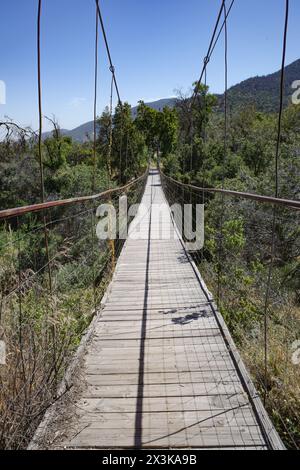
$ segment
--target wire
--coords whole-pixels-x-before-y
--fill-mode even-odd
[[[93,142],[93,170],[92,189],[92,193],[96,192],[95,191],[96,185],[96,172],[97,164],[96,153],[97,129],[96,125],[97,113],[97,96],[98,62],[98,12],[97,10],[98,0],[96,0],[96,14],[95,37],[95,42],[94,81],[94,110],[93,117],[94,121],[93,125],[94,129]],[[92,266],[93,284],[93,290],[94,310],[96,311],[97,306],[96,291],[96,278],[95,265],[94,261]],[[94,211],[93,209],[91,212],[91,225],[92,247],[92,254],[94,258],[95,248]],[[92,203],[94,210],[95,208],[95,200]]]
[[[224,80],[225,84],[224,99],[224,150],[222,166],[222,189],[224,189],[225,170],[225,166],[227,158],[227,101],[228,79],[228,45],[227,22],[227,17],[226,6],[224,2],[223,6],[225,31],[224,29]],[[222,272],[221,265],[221,260],[223,249],[223,226],[224,204],[224,193],[221,193],[221,211],[220,218],[219,237],[218,260],[218,278],[217,299],[219,303],[221,299],[221,276]]]
[[[108,58],[110,66],[109,68],[112,74],[112,79],[117,93],[118,103],[120,107],[121,113],[121,135],[119,155],[119,161],[120,169],[119,182],[122,183],[122,158],[123,136],[123,111],[124,109],[120,95],[117,81],[115,71],[115,66],[113,65],[112,58],[108,41],[106,33],[100,6],[99,4],[99,0],[95,0],[96,2],[96,7],[98,14],[100,22],[102,32],[104,40]],[[129,142],[129,145],[132,151],[131,142]]]
[[[94,133],[93,140],[93,176],[92,189],[93,193],[95,192],[96,180],[96,154],[97,126],[96,119],[97,121],[97,92],[98,70],[98,13],[96,8],[96,16],[95,39],[95,63],[94,68],[95,66],[94,73],[94,104],[93,117],[94,121],[93,126]],[[96,7],[99,1],[96,0]]]
[[[41,16],[42,0],[38,0],[38,4],[37,27],[37,62],[38,84],[38,106],[39,120],[38,143],[38,151],[39,159],[41,195],[42,204],[45,200],[44,179],[43,165],[42,156],[42,97],[41,74],[41,43],[40,39],[41,23]]]
[[[225,0],[223,0],[218,15],[211,40],[209,45],[208,50],[203,62],[203,67],[200,76],[198,80],[191,99],[191,108],[193,105],[196,97],[198,93],[199,86],[201,82],[208,63],[210,60],[213,52],[217,44],[224,26],[233,6],[235,0],[232,1],[228,10],[226,14],[223,22],[217,35],[216,40],[215,38],[218,26],[220,21],[221,15],[225,5]]]
[[[283,105],[284,85],[285,65],[286,51],[288,27],[289,9],[289,0],[286,0],[285,5],[285,18],[283,38],[282,60],[281,64],[280,87],[280,97],[278,117],[277,135],[275,159],[275,197],[278,197],[279,191],[279,177],[278,172],[279,168],[279,155],[281,136],[281,129]],[[275,238],[276,216],[276,208],[274,205],[273,210],[272,230],[271,241],[271,261],[270,261],[267,279],[267,283],[264,308],[264,339],[265,343],[264,356],[265,359],[264,364],[264,372],[265,388],[264,403],[266,402],[267,396],[267,385],[268,363],[268,311],[270,291],[270,287],[274,263],[275,251]]]
[[[225,0],[222,0],[222,2],[218,15],[215,25],[212,37],[211,38],[207,53],[204,59],[204,62],[200,76],[195,86],[191,101],[191,108],[194,103],[194,101],[198,92],[198,89],[200,84],[209,59],[210,52],[214,42],[214,40],[220,20],[223,9],[224,3],[225,5]]]
[[[115,73],[115,68],[112,61],[111,54],[106,34],[103,20],[99,3],[99,0],[95,0],[98,14],[102,31],[106,49],[109,61],[110,66],[110,70],[112,74],[113,80],[118,98],[119,103],[121,104],[122,102],[121,100],[118,86]]]
[[[112,151],[113,131],[113,121],[112,112],[113,92],[113,76],[111,80],[110,95],[109,118],[109,138],[108,147],[107,162],[109,181],[110,184],[112,179],[111,156]]]
[[[232,0],[232,1],[227,11],[221,27],[213,45],[210,52],[209,57],[209,61],[217,44],[223,29],[224,28],[228,17],[233,6],[235,0]]]
[[[37,57],[38,79],[38,104],[39,122],[38,145],[39,164],[40,172],[41,198],[42,203],[46,202],[45,201],[44,176],[43,168],[42,149],[42,118],[43,120],[42,111],[42,96],[41,73],[41,43],[40,39],[41,33],[41,18],[42,0],[38,0],[37,30]],[[46,227],[47,223],[45,214],[43,217],[44,228],[45,246],[48,263],[49,291],[52,292],[52,274],[50,260],[49,246],[48,233]]]
[[[278,172],[280,143],[281,137],[282,114],[283,108],[284,85],[285,67],[286,50],[287,40],[288,25],[289,11],[289,0],[286,0],[285,22],[284,29],[283,43],[282,60],[281,67],[280,90],[280,100],[278,118],[277,140],[276,145],[275,168],[275,197],[278,197],[279,193],[279,179]]]

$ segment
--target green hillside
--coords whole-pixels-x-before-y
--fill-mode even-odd
[[[229,102],[232,110],[240,109],[250,105],[254,105],[258,111],[265,112],[277,112],[279,105],[280,71],[264,76],[257,76],[246,80],[232,87],[228,91]],[[292,83],[297,80],[300,80],[300,59],[299,59],[285,67],[285,75],[284,102],[285,107],[291,102],[291,98],[294,91],[292,88]],[[220,108],[223,108],[224,97],[223,95],[218,95]]]

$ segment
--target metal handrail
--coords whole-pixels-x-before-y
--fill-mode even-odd
[[[114,193],[118,193],[127,189],[141,180],[146,176],[148,172],[148,167],[143,175],[130,182],[123,186],[115,188],[110,189],[97,194],[87,196],[83,196],[74,198],[63,199],[51,201],[8,209],[2,210],[0,212],[0,220],[11,217],[16,216],[22,215],[29,212],[36,212],[44,210],[49,208],[62,206],[69,205],[75,203],[79,203],[91,200],[102,198],[106,198],[110,196]]]
[[[222,193],[234,197],[241,197],[241,198],[254,200],[263,203],[274,204],[283,206],[298,210],[300,210],[300,200],[293,200],[268,196],[252,193],[230,190],[218,188],[212,188],[200,187],[193,185],[180,182],[171,177],[164,174],[160,168],[158,169],[163,177],[180,186],[195,190],[195,191],[213,193]]]

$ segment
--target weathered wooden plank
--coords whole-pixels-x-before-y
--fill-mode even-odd
[[[198,312],[199,310],[203,310],[207,308],[208,304],[206,300],[202,302],[201,300],[193,305],[186,306],[186,305],[182,306],[178,305],[172,305],[173,301],[172,302],[172,298],[167,306],[158,306],[158,307],[147,305],[147,318],[153,314],[151,313],[157,313],[161,314],[168,316],[169,314],[173,314],[180,313],[178,314]],[[132,312],[136,313],[140,313],[141,319],[144,311],[144,306],[134,307],[136,306],[129,306],[124,309],[116,308],[111,308],[105,305],[102,314],[114,312],[118,313],[122,312],[127,313]]]
[[[239,394],[219,395],[195,396],[180,397],[180,400],[176,397],[145,397],[142,402],[142,408],[143,412],[156,412],[177,411],[180,409],[186,411],[198,411],[202,410],[215,412],[216,411],[223,411],[241,406],[248,406],[248,400],[245,394],[237,393]],[[127,398],[109,398],[82,398],[78,401],[77,406],[88,413],[97,411],[109,413],[130,412],[142,411],[137,408],[138,403],[136,398],[129,397]]]
[[[256,420],[253,412],[250,407],[244,407],[233,410],[226,410],[226,412],[214,413],[206,410],[196,411],[173,411],[145,413],[138,413],[138,421],[135,412],[119,413],[104,413],[98,412],[86,414],[84,411],[77,409],[76,413],[78,418],[78,427],[83,423],[95,423],[98,429],[136,429],[136,425],[140,429],[157,429],[161,430],[167,427],[174,430],[194,425],[203,429],[208,428],[235,426],[257,426]]]
[[[183,371],[169,372],[155,372],[145,373],[143,376],[143,382],[145,385],[154,384],[174,384],[197,383],[218,382],[220,381],[232,383],[240,383],[240,380],[235,370],[217,370],[195,371],[191,371],[187,372]],[[86,383],[92,385],[120,385],[124,384],[137,385],[139,382],[139,376],[135,373],[111,374],[113,373],[101,374],[98,373],[94,374],[89,374],[87,373],[85,377]]]
[[[186,362],[202,364],[205,360],[208,364],[212,361],[228,363],[228,355],[226,349],[222,352],[194,351],[178,353],[173,352],[152,352],[152,354],[150,349],[148,354],[146,350],[141,356],[140,350],[136,349],[127,354],[125,358],[123,351],[111,351],[103,350],[99,352],[92,351],[86,363],[89,364],[99,364],[122,363],[127,361],[131,364],[137,361],[143,361],[145,365],[149,362],[149,358],[151,355],[151,362],[156,362],[167,364]]]
[[[169,384],[162,383],[155,385],[143,385],[142,396],[140,392],[137,385],[123,385],[119,384],[113,385],[89,385],[83,393],[83,398],[122,398],[143,396],[144,398],[162,396],[174,397],[189,396],[197,396],[216,395],[242,393],[243,389],[240,383],[210,382],[204,383]]]
[[[175,321],[171,321],[168,319],[159,321],[153,320],[145,323],[146,331],[147,334],[158,329],[165,331],[163,332],[171,331],[179,334],[185,331],[192,331],[196,333],[199,331],[203,332],[203,330],[214,328],[217,328],[217,323],[213,317],[201,319],[201,329],[199,323],[199,321],[186,319],[185,317],[180,317]],[[140,333],[142,322],[140,321],[132,321],[112,322],[103,320],[99,320],[96,330],[97,333],[106,334],[115,334],[116,338],[120,334],[122,334],[127,331]]]
[[[212,360],[208,362],[204,360],[200,363],[198,361],[190,362],[186,360],[178,362],[164,362],[162,360],[159,364],[149,363],[145,364],[143,373],[160,372],[192,371],[190,372],[198,371],[205,367],[215,371],[220,370],[225,370],[223,371],[231,370],[234,366],[232,362],[228,359],[221,361]],[[96,361],[90,360],[86,366],[87,373],[100,373],[98,374],[107,373],[134,373],[138,374],[140,369],[139,365],[139,361],[130,361],[129,363],[117,361],[113,361],[110,363],[103,364]]]
[[[142,337],[145,341],[154,339],[169,338],[175,338],[173,337],[181,338],[186,337],[190,340],[194,337],[212,337],[219,336],[220,334],[219,328],[215,327],[216,328],[207,328],[202,330],[198,329],[193,329],[177,330],[175,331],[171,329],[168,330],[161,328],[154,330],[148,330],[146,336],[147,337]],[[100,328],[95,331],[95,336],[103,341],[108,340],[115,340],[119,339],[120,341],[125,339],[132,340],[136,339],[138,340],[141,338],[141,331],[138,330],[132,331],[128,328],[123,331],[119,331],[118,334],[115,334],[111,331],[104,333]]]
[[[213,353],[217,352],[222,353],[227,353],[228,351],[227,347],[223,342],[206,344],[202,343],[193,344],[193,342],[186,341],[187,345],[182,341],[174,346],[174,344],[165,345],[163,340],[159,340],[160,344],[153,345],[153,340],[151,341],[145,342],[144,349],[144,353],[156,356],[165,356],[169,355],[174,357],[174,354],[198,354],[206,354],[206,352]],[[116,349],[116,343],[110,346],[100,341],[92,342],[91,347],[91,355],[95,355],[105,357],[118,357],[123,358],[126,354],[126,358],[138,355],[140,355],[140,346],[129,346]]]
[[[224,345],[224,341],[220,333],[219,335],[209,336],[179,336],[169,337],[138,339],[121,340],[118,338],[109,339],[105,340],[98,335],[94,337],[90,344],[91,350],[98,347],[103,348],[109,348],[121,350],[123,348],[140,348],[142,342],[145,349],[151,347],[162,348],[171,346],[175,348],[179,347],[192,346],[196,348],[202,346],[206,345],[209,350],[209,345]]]
[[[196,447],[225,446],[231,446],[264,445],[264,442],[259,432],[258,428],[246,427],[236,427],[209,429],[202,429],[194,426],[187,431],[184,426],[181,430],[177,430],[172,434],[169,429],[163,430],[147,429],[143,430],[142,438],[131,430],[124,430],[106,429],[102,434],[97,427],[89,426],[81,431],[75,438],[71,440],[70,446],[75,446],[116,447],[133,447],[137,445],[136,441],[144,447]]]
[[[86,359],[86,365],[94,364],[105,365],[117,365],[119,364],[123,366],[127,362],[128,366],[133,366],[142,361],[146,371],[149,368],[158,369],[162,364],[174,367],[178,366],[178,368],[183,364],[190,364],[196,366],[201,370],[201,366],[216,364],[221,364],[232,365],[232,360],[226,351],[222,353],[216,352],[195,355],[197,354],[179,355],[165,355],[155,356],[153,360],[149,355],[140,357],[139,351],[135,356],[127,357],[121,356],[116,352],[116,356],[110,356],[98,354],[90,354]]]

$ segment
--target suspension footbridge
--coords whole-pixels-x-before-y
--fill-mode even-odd
[[[234,3],[222,0],[200,76],[190,98],[186,99],[187,132],[180,175],[162,166],[145,170],[148,149],[138,164],[138,154],[124,125],[125,108],[121,98],[98,0],[96,0],[94,119],[93,144],[90,148],[91,188],[77,195],[76,189],[67,195],[68,199],[54,199],[45,191],[41,67],[41,11],[42,0],[38,0],[37,35],[39,132],[31,134],[33,154],[38,156],[40,179],[40,198],[20,207],[7,207],[0,212],[2,234],[3,272],[0,309],[1,343],[8,349],[7,359],[1,372],[1,410],[0,443],[5,447],[39,449],[103,449],[150,448],[279,450],[286,448],[278,434],[297,449],[295,422],[281,415],[285,400],[285,387],[294,388],[276,369],[271,351],[270,319],[275,322],[285,347],[280,350],[281,367],[286,367],[289,359],[289,338],[296,340],[297,322],[287,325],[287,317],[292,318],[288,297],[280,296],[272,275],[276,263],[277,227],[281,229],[284,219],[298,223],[300,200],[280,198],[278,176],[284,91],[284,71],[289,5],[286,1],[274,175],[274,195],[262,194],[226,189],[225,172],[228,151],[227,50],[227,19]],[[220,185],[208,188],[203,163],[195,182],[194,115],[206,108],[206,69],[223,30],[224,32],[225,86],[223,111],[224,143],[220,158]],[[127,240],[96,240],[96,203],[109,202],[116,207],[121,195],[128,195],[131,204],[139,203],[139,209],[129,228]],[[182,207],[188,202],[194,208],[199,202],[205,206],[210,222],[210,250],[205,246],[191,255],[171,206],[175,203]],[[231,314],[231,309],[223,308],[226,297],[246,304],[247,322],[253,311],[254,320],[246,331],[255,343],[258,361],[248,361],[246,367],[220,311]],[[98,34],[101,27],[111,75],[110,97],[104,148],[99,161],[97,120]],[[240,240],[239,223],[249,211],[260,214],[256,221],[251,219],[251,232],[270,242],[259,247],[257,259],[245,251],[235,263],[226,264],[227,259],[237,260],[236,251],[225,245],[224,234],[227,230],[228,240]],[[242,273],[248,286],[246,303],[244,292],[234,288],[230,280]],[[119,139],[114,135],[113,96],[115,90],[120,121]],[[96,174],[103,163],[108,182],[96,185]],[[233,217],[225,227],[223,216],[229,206]],[[6,122],[7,142],[16,126]],[[154,148],[152,143],[152,158],[160,160],[160,148]],[[202,142],[206,142],[206,119],[203,117]],[[21,144],[27,142],[28,134],[24,131],[20,136]],[[209,282],[218,302],[206,286],[203,277]],[[256,290],[250,286],[260,287],[263,292],[256,300]],[[253,267],[252,277],[247,275],[249,266]],[[130,154],[132,167],[129,172],[128,158]],[[159,212],[162,205],[164,211],[162,221]],[[203,97],[199,96],[202,84],[204,88]],[[52,120],[58,137],[59,128]],[[206,267],[213,258],[213,268]]]
[[[72,403],[66,404],[72,411],[63,409],[55,404],[48,411],[31,444],[32,448],[48,445],[55,448],[205,448],[282,449],[283,445],[265,411],[215,303],[194,263],[188,253],[172,219],[171,211],[162,220],[174,229],[170,239],[161,239],[165,228],[159,225],[155,212],[162,203],[167,203],[157,170],[150,170],[142,202],[148,212],[139,211],[131,225],[130,236],[125,243],[118,260],[113,278],[102,303],[102,307],[90,329],[89,339],[82,349],[76,374],[80,379],[71,376],[70,380],[75,382]],[[134,236],[133,230],[139,230],[139,237]]]

